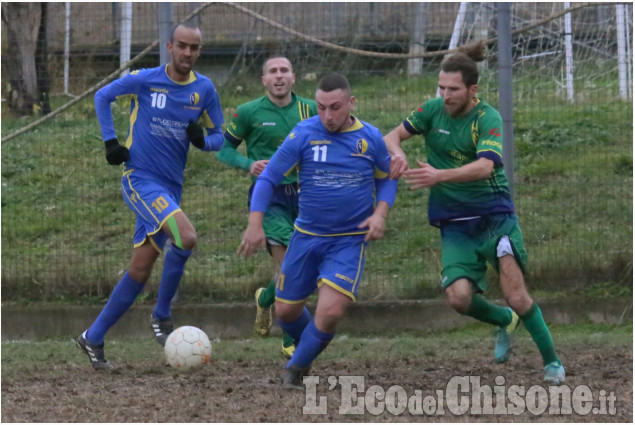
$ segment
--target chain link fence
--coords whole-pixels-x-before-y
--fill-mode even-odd
[[[11,140],[6,137],[36,119],[13,119],[5,103],[10,95],[8,64],[13,55],[3,26],[2,49],[2,292],[3,300],[105,298],[125,270],[132,245],[133,216],[122,201],[118,185],[120,170],[106,165],[91,98],[97,84],[158,39],[160,26],[177,24],[190,15],[202,29],[204,47],[196,69],[215,81],[227,121],[238,104],[264,94],[258,78],[263,59],[277,52],[288,56],[295,68],[298,94],[312,98],[317,78],[332,69],[348,75],[358,100],[355,114],[387,132],[427,99],[435,96],[438,66],[445,50],[477,40],[486,40],[489,52],[481,67],[479,96],[496,107],[499,102],[497,12],[494,3],[48,3],[46,7],[46,67],[53,111],[84,92],[87,99]],[[530,257],[529,283],[537,290],[554,291],[602,290],[615,286],[628,293],[632,288],[632,4],[534,3],[511,4],[515,160],[515,200]],[[187,265],[181,296],[191,300],[250,299],[254,289],[267,283],[273,270],[266,252],[246,261],[233,254],[247,221],[247,176],[220,163],[214,155],[192,152],[186,174],[183,207],[200,234],[197,252]],[[389,219],[386,238],[371,245],[360,298],[387,299],[434,296],[438,290],[440,256],[438,231],[426,224],[427,192],[411,192],[401,182],[397,202]],[[157,66],[160,62],[159,46],[140,57],[132,68]],[[122,104],[113,108],[121,139],[127,128],[127,106]],[[405,143],[410,159],[423,158],[423,139],[417,138]],[[148,286],[150,292],[157,289],[160,261]],[[169,23],[162,20],[167,6]]]

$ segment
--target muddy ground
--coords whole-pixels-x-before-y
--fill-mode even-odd
[[[336,340],[315,363],[311,374],[321,379],[315,390],[316,400],[307,402],[306,391],[281,390],[279,372],[286,362],[280,355],[262,359],[241,355],[218,355],[204,368],[191,372],[177,372],[157,360],[123,361],[119,358],[115,372],[105,373],[94,372],[83,357],[73,357],[69,361],[49,360],[43,355],[43,362],[26,371],[2,380],[2,422],[489,422],[633,422],[633,366],[632,347],[607,347],[601,344],[563,347],[560,352],[567,368],[567,388],[574,396],[571,414],[554,414],[546,403],[549,389],[541,380],[540,361],[530,340],[526,337],[506,366],[494,363],[489,352],[478,339],[464,344],[431,347],[401,355],[398,345],[386,349],[386,355],[376,359],[356,356],[354,360],[347,360],[348,353],[338,351],[346,342]],[[447,384],[452,376],[475,376],[482,391],[484,385],[499,386],[498,393],[506,397],[504,403],[518,414],[481,415],[474,411],[476,401],[462,414],[456,394]],[[357,400],[342,392],[342,376],[359,375],[364,378],[364,391],[355,394]],[[368,389],[377,384],[385,393],[398,394],[397,399],[377,395]],[[416,397],[420,390],[420,400],[427,398],[425,409],[422,404],[407,406],[408,397]],[[363,409],[363,413],[344,414],[347,405]],[[226,344],[222,350],[241,350],[241,343]],[[457,394],[468,398],[475,396],[473,391]],[[307,409],[319,414],[305,414]]]

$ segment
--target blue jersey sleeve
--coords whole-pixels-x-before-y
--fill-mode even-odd
[[[389,179],[390,165],[390,155],[380,133],[376,138],[376,150],[374,159],[375,167],[374,175],[375,179],[376,200],[377,202],[386,201],[391,208],[394,204],[397,190],[397,180]]]
[[[111,107],[112,102],[124,96],[134,96],[138,91],[138,86],[139,78],[133,78],[131,74],[114,81],[98,90],[94,97],[95,109],[103,140],[105,141],[113,139],[117,137],[115,129]]]
[[[212,83],[210,81],[210,91],[206,97],[207,101],[202,112],[202,119],[207,131],[207,135],[205,138],[205,144],[204,151],[219,151],[223,144],[222,126],[224,122],[224,119],[219,97]]]

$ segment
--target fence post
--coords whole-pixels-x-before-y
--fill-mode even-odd
[[[565,50],[566,81],[567,97],[569,102],[574,102],[574,94],[573,71],[574,67],[573,60],[572,32],[571,13],[567,13],[564,17],[565,32],[564,36]],[[570,2],[564,2],[564,9],[570,9]]]
[[[620,96],[622,100],[628,100],[630,91],[628,85],[628,77],[629,73],[627,70],[627,50],[626,25],[627,19],[626,21],[625,5],[620,4],[615,5],[616,10],[617,34],[618,58],[619,86]]]
[[[498,56],[499,92],[499,109],[503,122],[503,161],[504,167],[509,184],[510,191],[513,199],[514,193],[514,152],[513,129],[512,62],[511,16],[511,10],[510,3],[497,3]]]
[[[170,57],[167,48],[167,43],[171,36],[171,32],[173,24],[172,21],[172,4],[169,2],[159,2],[159,36],[160,58],[160,64],[164,64],[170,62]]]
[[[426,3],[420,3],[414,3],[413,27],[409,49],[409,53],[414,54],[422,54],[425,50],[425,30],[426,8]],[[407,60],[408,75],[421,75],[422,72],[423,58],[412,58]]]
[[[65,2],[65,21],[64,44],[64,68],[63,72],[64,88],[64,94],[69,95],[69,68],[70,58],[70,28],[71,6],[71,2]]]
[[[121,12],[121,21],[120,48],[120,67],[123,66],[130,61],[131,55],[131,42],[132,20],[132,2],[124,2]],[[129,73],[129,69],[124,69],[119,76],[124,77]]]

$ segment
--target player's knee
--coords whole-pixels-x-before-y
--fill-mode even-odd
[[[296,320],[302,313],[303,309],[303,305],[295,304],[289,304],[278,301],[275,301],[275,307],[276,317],[283,322],[292,322]]]
[[[327,306],[321,305],[319,309],[316,312],[315,319],[316,327],[321,330],[325,332],[333,332],[337,324],[343,317],[345,313],[347,304],[332,304]]]
[[[522,315],[530,310],[533,301],[526,291],[518,291],[511,294],[506,295],[505,299],[510,308],[512,308],[517,314]]]
[[[449,306],[456,311],[464,315],[468,310],[471,302],[471,293],[466,293],[459,291],[452,291],[446,290],[446,300]]]
[[[197,237],[196,232],[187,232],[181,235],[181,244],[182,244],[181,248],[185,250],[192,250],[196,247],[197,241]]]
[[[179,229],[178,234],[173,234],[172,242],[176,246],[181,249],[191,251],[196,247],[197,239],[197,235],[194,229],[190,229],[184,230]]]
[[[146,283],[149,278],[151,274],[152,268],[151,266],[141,265],[135,265],[134,263],[129,266],[128,273],[131,278],[137,282]]]

